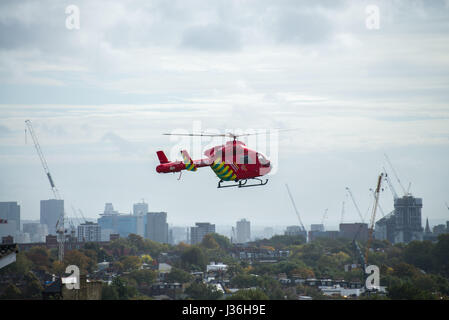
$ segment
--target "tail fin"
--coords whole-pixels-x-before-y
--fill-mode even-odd
[[[160,164],[162,164],[169,163],[169,162],[164,152],[162,151],[157,151],[157,155],[160,162]]]
[[[185,166],[188,171],[197,171],[197,168],[186,150],[182,150],[181,153],[183,157]]]

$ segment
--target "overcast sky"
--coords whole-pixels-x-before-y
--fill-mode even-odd
[[[73,216],[71,207],[80,208],[87,217],[96,218],[103,210],[105,202],[112,202],[119,212],[130,212],[133,204],[144,198],[152,211],[167,211],[169,224],[190,225],[200,221],[231,225],[243,217],[258,225],[289,225],[298,223],[284,185],[289,184],[304,224],[320,223],[325,209],[329,209],[325,225],[336,226],[341,220],[342,201],[346,202],[343,222],[354,222],[360,219],[344,188],[350,186],[364,216],[372,202],[369,189],[375,187],[378,174],[386,164],[384,153],[388,154],[405,188],[411,183],[410,193],[423,199],[423,217],[439,223],[449,219],[449,212],[444,204],[449,197],[449,1],[262,1],[173,1],[0,1],[0,201],[19,201],[23,219],[39,219],[39,200],[53,198],[48,182],[29,137],[25,144],[24,120],[31,119],[54,179],[66,202],[66,214]],[[179,182],[178,175],[164,175],[155,173],[157,150],[171,151],[178,142],[160,134],[177,130],[192,131],[200,121],[202,129],[219,131],[243,129],[295,128],[299,130],[281,132],[276,153],[266,155],[276,162],[277,169],[265,187],[216,190],[217,178],[209,168],[184,173]],[[67,29],[65,7],[74,4],[80,9],[80,29]],[[379,29],[367,29],[367,5],[379,7]],[[391,192],[387,188],[381,195],[381,205],[385,214],[393,209]],[[202,156],[186,142],[182,141],[195,159]],[[250,148],[258,149],[259,141],[248,142]],[[396,191],[402,194],[401,188],[394,179]]]

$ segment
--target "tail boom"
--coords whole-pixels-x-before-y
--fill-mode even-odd
[[[209,162],[205,159],[199,160],[192,160],[186,150],[182,150],[181,153],[183,157],[184,161],[169,161],[164,152],[162,151],[157,151],[157,155],[160,163],[156,168],[157,173],[170,173],[179,172],[183,170],[196,171],[198,167],[210,166]]]

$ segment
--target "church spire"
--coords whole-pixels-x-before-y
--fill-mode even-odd
[[[429,225],[428,217],[426,220],[425,234],[426,233],[431,233]]]

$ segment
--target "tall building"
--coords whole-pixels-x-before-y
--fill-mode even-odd
[[[250,223],[250,222],[245,219],[236,222],[236,242],[239,243],[244,243],[249,242],[251,238]]]
[[[376,222],[375,231],[375,238],[381,240],[387,240],[393,243],[407,243],[414,240],[423,240],[423,230],[421,217],[422,203],[422,199],[413,197],[412,195],[408,194],[394,200],[394,211],[383,218]]]
[[[422,240],[423,236],[422,220],[421,216],[422,204],[422,198],[416,198],[410,195],[406,195],[401,198],[395,199],[394,203],[395,221],[395,243],[403,242],[407,243],[414,240]]]
[[[149,212],[147,215],[146,233],[146,237],[151,240],[161,243],[169,243],[169,238],[167,218],[167,212]]]
[[[142,201],[141,203],[137,203],[133,205],[133,215],[146,215],[148,212],[148,204]]]
[[[169,230],[171,230],[173,238],[173,244],[177,244],[181,242],[188,243],[189,243],[188,238],[188,229],[187,229],[184,227],[173,227]]]
[[[8,232],[12,234],[17,232],[20,231],[20,205],[17,204],[17,202],[0,202],[0,219],[8,221],[7,222],[5,228],[5,232]]]
[[[265,227],[263,231],[263,237],[268,239],[272,237],[273,237],[274,233],[274,228],[270,227]]]
[[[368,239],[368,224],[364,223],[341,223],[339,226],[339,237],[341,238],[353,240],[363,241],[367,241]]]
[[[307,231],[305,230],[303,230],[303,228],[299,226],[287,226],[286,231],[285,229],[284,235],[291,236],[303,236],[306,241],[307,241]]]
[[[118,214],[118,211],[115,211],[112,203],[106,203],[105,206],[104,213],[105,215],[114,214]]]
[[[314,232],[314,231],[323,232],[325,231],[324,225],[322,224],[311,224],[311,231]]]
[[[101,241],[101,228],[98,223],[88,222],[87,222],[80,224],[78,227],[78,242],[97,242]]]
[[[137,227],[136,233],[142,237],[145,237],[147,220],[148,208],[148,204],[143,201],[141,203],[137,203],[133,205],[133,215],[137,217],[136,224],[136,229]]]
[[[118,234],[122,237],[128,237],[130,233],[137,234],[137,225],[138,217],[131,214],[121,214],[117,211],[114,210],[112,203],[106,203],[104,212],[100,216],[97,221],[101,231],[101,241],[109,241],[111,234]]]
[[[374,235],[375,239],[380,240],[386,240],[393,244],[395,243],[395,222],[394,211],[393,211],[381,219],[376,222]]]
[[[190,241],[192,245],[194,245],[202,242],[203,238],[206,234],[213,233],[215,233],[215,224],[211,224],[206,222],[204,223],[196,223],[196,227],[191,227],[190,232]]]
[[[23,226],[23,232],[26,233],[30,234],[30,242],[35,243],[41,242],[45,242],[45,238],[48,233],[48,228],[46,224],[36,223],[24,223]]]
[[[56,225],[59,219],[64,213],[64,200],[49,199],[51,200],[40,200],[40,224],[46,224],[48,229],[48,234],[56,235]]]
[[[433,227],[433,234],[437,237],[442,234],[448,233],[447,232],[446,225],[442,224],[438,225],[437,225]]]

